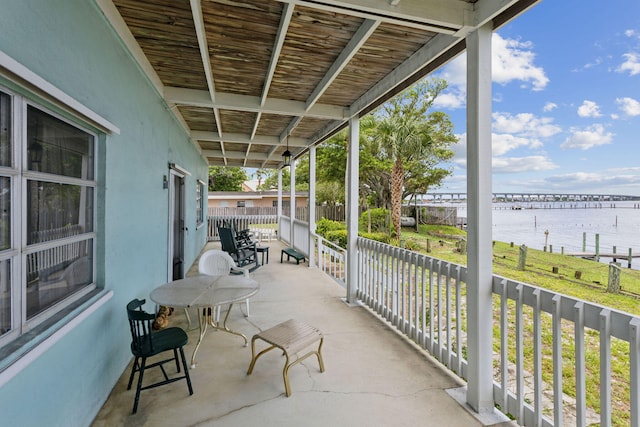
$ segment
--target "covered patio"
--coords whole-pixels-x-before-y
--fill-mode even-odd
[[[633,426],[640,426],[640,318],[625,313],[492,274],[491,40],[493,32],[536,4],[538,0],[73,0],[63,1],[7,2],[0,17],[0,95],[6,158],[0,174],[12,196],[10,232],[2,252],[6,329],[0,339],[0,397],[3,421],[13,425],[243,425],[258,423],[270,425],[453,425],[496,424],[497,405],[520,425],[554,426],[591,424],[590,411],[597,407],[601,426],[612,425],[614,410]],[[195,394],[191,397],[180,383],[143,393],[138,415],[130,416],[133,394],[124,388],[131,357],[125,307],[133,298],[148,298],[152,289],[183,276],[207,244],[206,194],[208,165],[280,169],[285,165],[283,154],[309,155],[309,206],[315,206],[315,147],[343,129],[348,129],[347,249],[338,249],[315,234],[314,208],[306,222],[295,218],[293,189],[288,217],[282,210],[282,178],[279,183],[278,237],[283,243],[272,243],[271,262],[254,273],[263,288],[253,299],[252,316],[246,320],[236,308],[230,323],[249,336],[292,317],[309,322],[325,332],[325,373],[319,373],[312,358],[291,370],[292,396],[285,399],[281,375],[282,358],[273,352],[260,359],[252,376],[245,375],[251,356],[238,337],[216,332],[206,337],[193,375]],[[468,244],[466,267],[358,237],[360,118],[463,52],[467,55],[466,131]],[[40,314],[23,313],[29,284],[27,258],[38,252],[66,244],[68,239],[89,241],[95,249],[80,294],[71,288],[57,304],[46,304]],[[44,113],[90,134],[94,176],[86,180],[32,169],[26,155],[42,145],[26,131],[29,120]],[[37,180],[88,188],[74,206],[83,234],[41,243],[30,242],[21,224],[29,219],[28,189],[38,190]],[[308,265],[279,264],[277,244],[289,245],[308,256]],[[613,378],[612,343],[624,343],[624,376]],[[598,387],[587,389],[586,357],[599,359]],[[625,401],[613,408],[611,390],[617,382],[625,387]],[[566,378],[575,381],[573,402],[565,402]],[[186,326],[183,313],[174,313],[173,325]],[[598,340],[598,353],[590,352],[585,340]],[[295,189],[295,161],[291,162],[291,188]],[[73,200],[65,193],[51,199]],[[196,344],[191,330],[189,347]]]
[[[280,352],[272,351],[259,359],[251,376],[246,374],[251,358],[251,347],[242,347],[242,338],[222,332],[208,332],[198,352],[198,365],[190,371],[195,394],[189,396],[184,381],[142,392],[137,414],[132,416],[131,411],[135,389],[126,390],[130,367],[125,371],[93,423],[93,427],[112,426],[185,426],[189,425],[244,426],[258,424],[268,426],[321,426],[332,425],[365,426],[384,426],[435,425],[461,427],[492,425],[501,420],[495,415],[479,420],[451,396],[462,395],[459,389],[463,383],[426,352],[397,333],[390,324],[362,305],[350,306],[344,300],[344,288],[318,269],[308,269],[307,264],[281,263],[274,255],[269,262],[251,274],[261,285],[260,292],[251,299],[251,317],[245,318],[239,307],[234,306],[228,324],[249,337],[292,317],[320,328],[326,337],[322,350],[326,371],[320,374],[315,356],[290,369],[292,396],[285,397],[282,375],[284,358]],[[171,326],[188,327],[183,311],[177,311],[170,318]],[[189,358],[197,340],[197,330],[191,330],[186,350]],[[275,256],[284,245],[272,241],[269,246]],[[217,247],[217,243],[209,243],[206,248]],[[160,375],[157,368],[148,375]]]

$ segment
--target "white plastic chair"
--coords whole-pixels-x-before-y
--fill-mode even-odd
[[[221,250],[213,249],[203,253],[200,258],[198,264],[198,270],[200,274],[221,276],[231,274],[232,272],[241,273],[246,277],[249,277],[249,273],[248,268],[243,268],[237,267],[232,257],[227,253]],[[246,310],[245,317],[249,317],[250,313],[249,304],[249,299],[245,299]],[[220,306],[216,307],[215,320],[217,322],[219,321],[220,313]]]

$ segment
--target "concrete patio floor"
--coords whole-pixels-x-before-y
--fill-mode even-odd
[[[93,426],[247,426],[251,425],[274,426],[486,426],[473,416],[446,391],[463,386],[460,381],[452,376],[426,353],[396,333],[381,320],[364,307],[347,305],[344,300],[345,290],[317,269],[308,269],[308,264],[280,263],[280,251],[283,246],[278,242],[270,242],[270,262],[251,274],[261,285],[260,291],[251,300],[251,317],[245,318],[239,306],[234,306],[228,324],[248,337],[291,318],[302,320],[321,329],[325,336],[322,350],[326,371],[320,374],[316,357],[311,357],[289,370],[292,395],[286,398],[282,376],[284,358],[278,350],[267,353],[259,359],[252,374],[246,374],[251,358],[251,346],[244,347],[241,337],[218,331],[208,331],[197,354],[197,367],[190,371],[194,394],[189,396],[186,383],[181,381],[142,392],[137,414],[131,414],[135,390],[125,390],[131,366],[127,368],[94,421]],[[170,318],[170,326],[188,327],[183,310],[177,310]],[[189,360],[197,340],[198,330],[191,330],[185,351]],[[147,372],[148,377],[160,373],[157,369]],[[209,243],[206,249],[217,247],[216,243]],[[194,274],[196,269],[192,267],[188,274]],[[167,365],[170,374],[176,371]]]

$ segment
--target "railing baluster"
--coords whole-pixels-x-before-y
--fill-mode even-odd
[[[600,427],[611,427],[611,353],[610,349],[611,331],[611,311],[607,309],[603,309],[599,314],[600,322],[600,410]]]
[[[455,266],[456,275],[455,280],[455,294],[456,316],[456,355],[457,359],[456,368],[455,372],[459,375],[461,375],[462,371],[462,320],[461,277],[461,266]]]
[[[506,279],[499,280],[501,289],[500,300],[501,307],[500,318],[500,339],[501,343],[500,354],[501,383],[502,393],[502,404],[504,409],[508,411],[508,374],[509,370],[508,349],[508,306],[507,283]]]
[[[445,280],[445,299],[446,307],[445,305],[446,319],[446,350],[445,365],[450,368],[451,366],[452,335],[451,294],[451,264],[447,264]]]
[[[630,338],[629,342],[630,352],[630,414],[631,427],[640,427],[640,318],[634,317],[629,323]]]
[[[542,350],[541,327],[541,312],[540,289],[535,289],[533,292],[534,301],[533,312],[534,332],[533,330],[534,364],[534,400],[535,426],[540,427],[542,426],[542,417],[543,413],[542,398]]]
[[[580,301],[574,305],[574,334],[575,356],[576,399],[576,423],[577,427],[582,427],[586,426],[586,389],[585,366],[584,341],[584,303]]]
[[[552,310],[553,358],[553,378],[554,400],[554,426],[563,426],[563,365],[562,342],[562,318],[561,313],[562,303],[562,297],[559,295],[554,295],[552,299]]]
[[[420,322],[421,327],[420,344],[422,348],[426,348],[426,298],[427,298],[426,294],[427,290],[426,291],[427,284],[426,277],[429,259],[423,256],[421,259],[422,260],[421,267],[421,275],[420,298],[421,301],[419,313],[421,317]]]
[[[442,323],[442,313],[441,292],[441,288],[442,274],[441,269],[442,261],[438,260],[437,265],[436,298],[435,302],[437,311],[437,328],[436,332],[437,340],[437,346],[435,350],[436,357],[440,360],[442,360],[442,339],[441,335]]]
[[[435,339],[435,306],[434,283],[433,279],[434,277],[434,263],[437,263],[437,260],[431,259],[429,263],[429,329],[429,341],[428,348],[431,354],[435,356],[434,337]]]
[[[524,327],[523,322],[523,285],[519,283],[516,287],[517,298],[516,303],[516,383],[517,407],[517,419],[519,423],[523,423],[524,417],[524,362],[523,339],[523,331]]]

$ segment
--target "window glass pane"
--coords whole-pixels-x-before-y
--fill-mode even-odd
[[[67,184],[63,184],[29,180],[27,187],[27,244],[32,244],[54,240],[93,231],[93,188]]]
[[[93,241],[89,240],[75,242],[40,251],[27,255],[27,318],[29,319],[82,288],[93,282],[93,253],[92,249]]]
[[[11,264],[10,260],[0,261],[0,335],[4,334],[12,329],[12,313],[11,306],[12,302],[11,287]]]
[[[29,105],[27,113],[27,165],[30,170],[89,180],[94,180],[94,136],[79,129],[33,107]]]
[[[11,178],[7,177],[0,177],[0,250],[5,250],[11,248]]]
[[[0,166],[5,166],[9,167],[12,165],[11,158],[11,118],[12,114],[11,107],[11,98],[7,93],[0,92]]]

